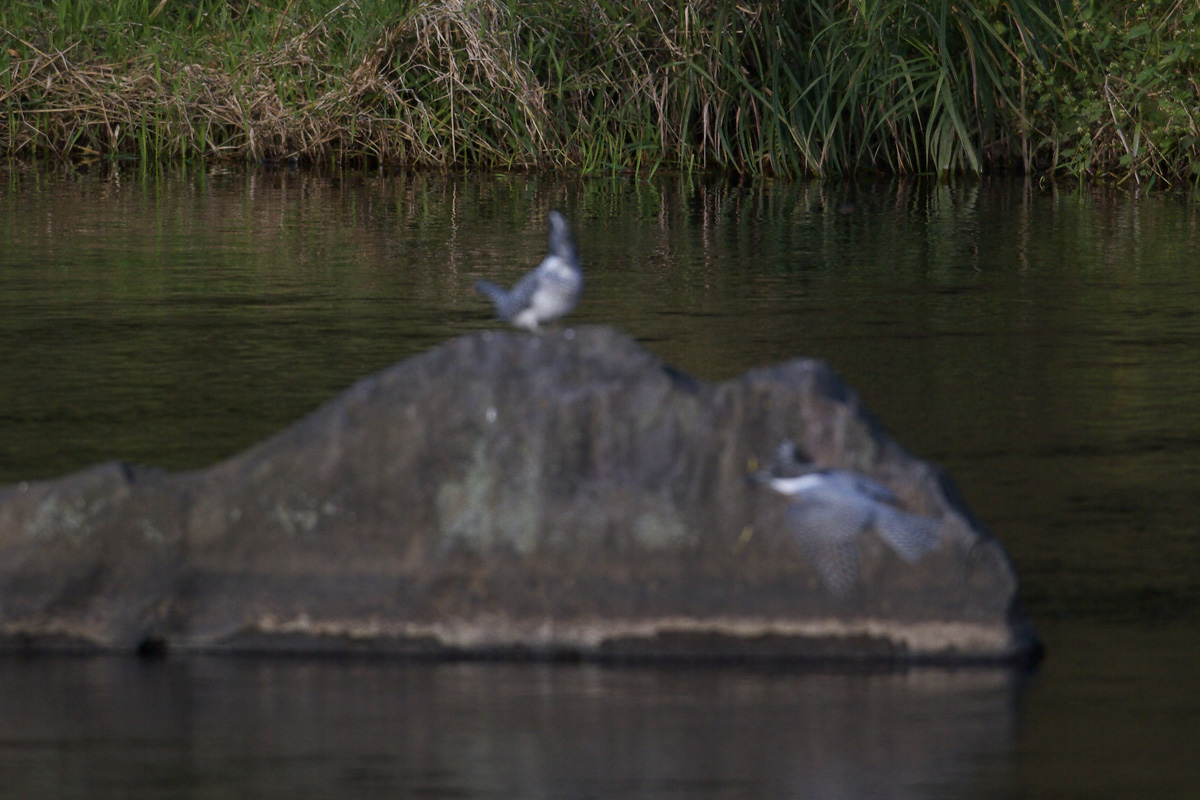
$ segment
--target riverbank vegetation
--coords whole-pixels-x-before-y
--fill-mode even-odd
[[[862,173],[1052,172],[1162,184],[1191,178],[1200,165],[1200,8],[1182,0],[975,0],[815,0],[775,3],[728,0],[407,0],[30,0],[0,9],[0,149],[11,157],[280,160],[477,168],[551,168],[599,171],[702,169],[793,177]]]

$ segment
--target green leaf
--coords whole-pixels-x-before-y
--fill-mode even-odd
[[[1153,30],[1149,24],[1145,22],[1142,22],[1129,29],[1126,33],[1125,38],[1128,40],[1136,39],[1150,34]]]

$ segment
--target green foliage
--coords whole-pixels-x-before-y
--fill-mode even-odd
[[[557,0],[142,0],[34,0],[0,7],[0,147],[10,155],[51,153],[69,157],[214,158],[389,162],[420,166],[541,167],[649,173],[663,167],[788,176],[883,172],[974,173],[1000,168],[1165,181],[1196,171],[1200,5],[1169,0],[1127,3],[1116,0],[790,0],[756,3],[743,0],[590,0],[586,3]]]
[[[1200,103],[1200,5],[1176,0],[1151,0],[1144,2],[1076,2],[1064,24],[1066,34],[1053,67],[1031,73],[1029,87],[1031,127],[1039,131],[1038,148],[1050,166],[1079,177],[1109,177],[1141,183],[1170,183],[1200,173],[1200,130],[1197,126]]]

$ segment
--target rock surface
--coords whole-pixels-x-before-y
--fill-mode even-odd
[[[940,472],[908,454],[873,422],[851,390],[822,362],[798,360],[718,384],[704,384],[668,368],[625,335],[608,328],[579,328],[534,335],[491,332],[461,338],[362,380],[290,429],[210,469],[174,475],[110,462],[57,480],[0,488],[0,648],[203,651],[383,652],[426,657],[512,655],[573,658],[732,657],[1019,661],[1036,652],[1036,640],[1015,609],[1018,582],[1002,546],[977,525]],[[746,479],[787,438],[823,465],[860,471],[889,486],[906,510],[942,520],[939,546],[916,563],[907,563],[877,541],[863,544],[859,584],[850,593],[830,593],[783,522],[786,500]]]

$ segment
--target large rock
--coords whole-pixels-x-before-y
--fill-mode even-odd
[[[804,657],[975,660],[1022,660],[1036,651],[1035,639],[1015,611],[1017,579],[1001,546],[977,525],[938,470],[911,457],[872,422],[853,393],[824,363],[799,360],[712,386],[669,369],[626,336],[608,328],[584,328],[537,335],[488,333],[464,337],[367,378],[278,436],[207,470],[175,475],[110,463],[53,481],[0,489],[0,647],[200,651],[369,651],[428,656],[521,654],[574,657]],[[899,558],[875,537],[864,537],[858,583],[852,592],[829,592],[784,523],[785,498],[745,480],[787,438],[823,464],[861,471],[888,485],[909,511],[942,519],[940,545],[914,564]]]

